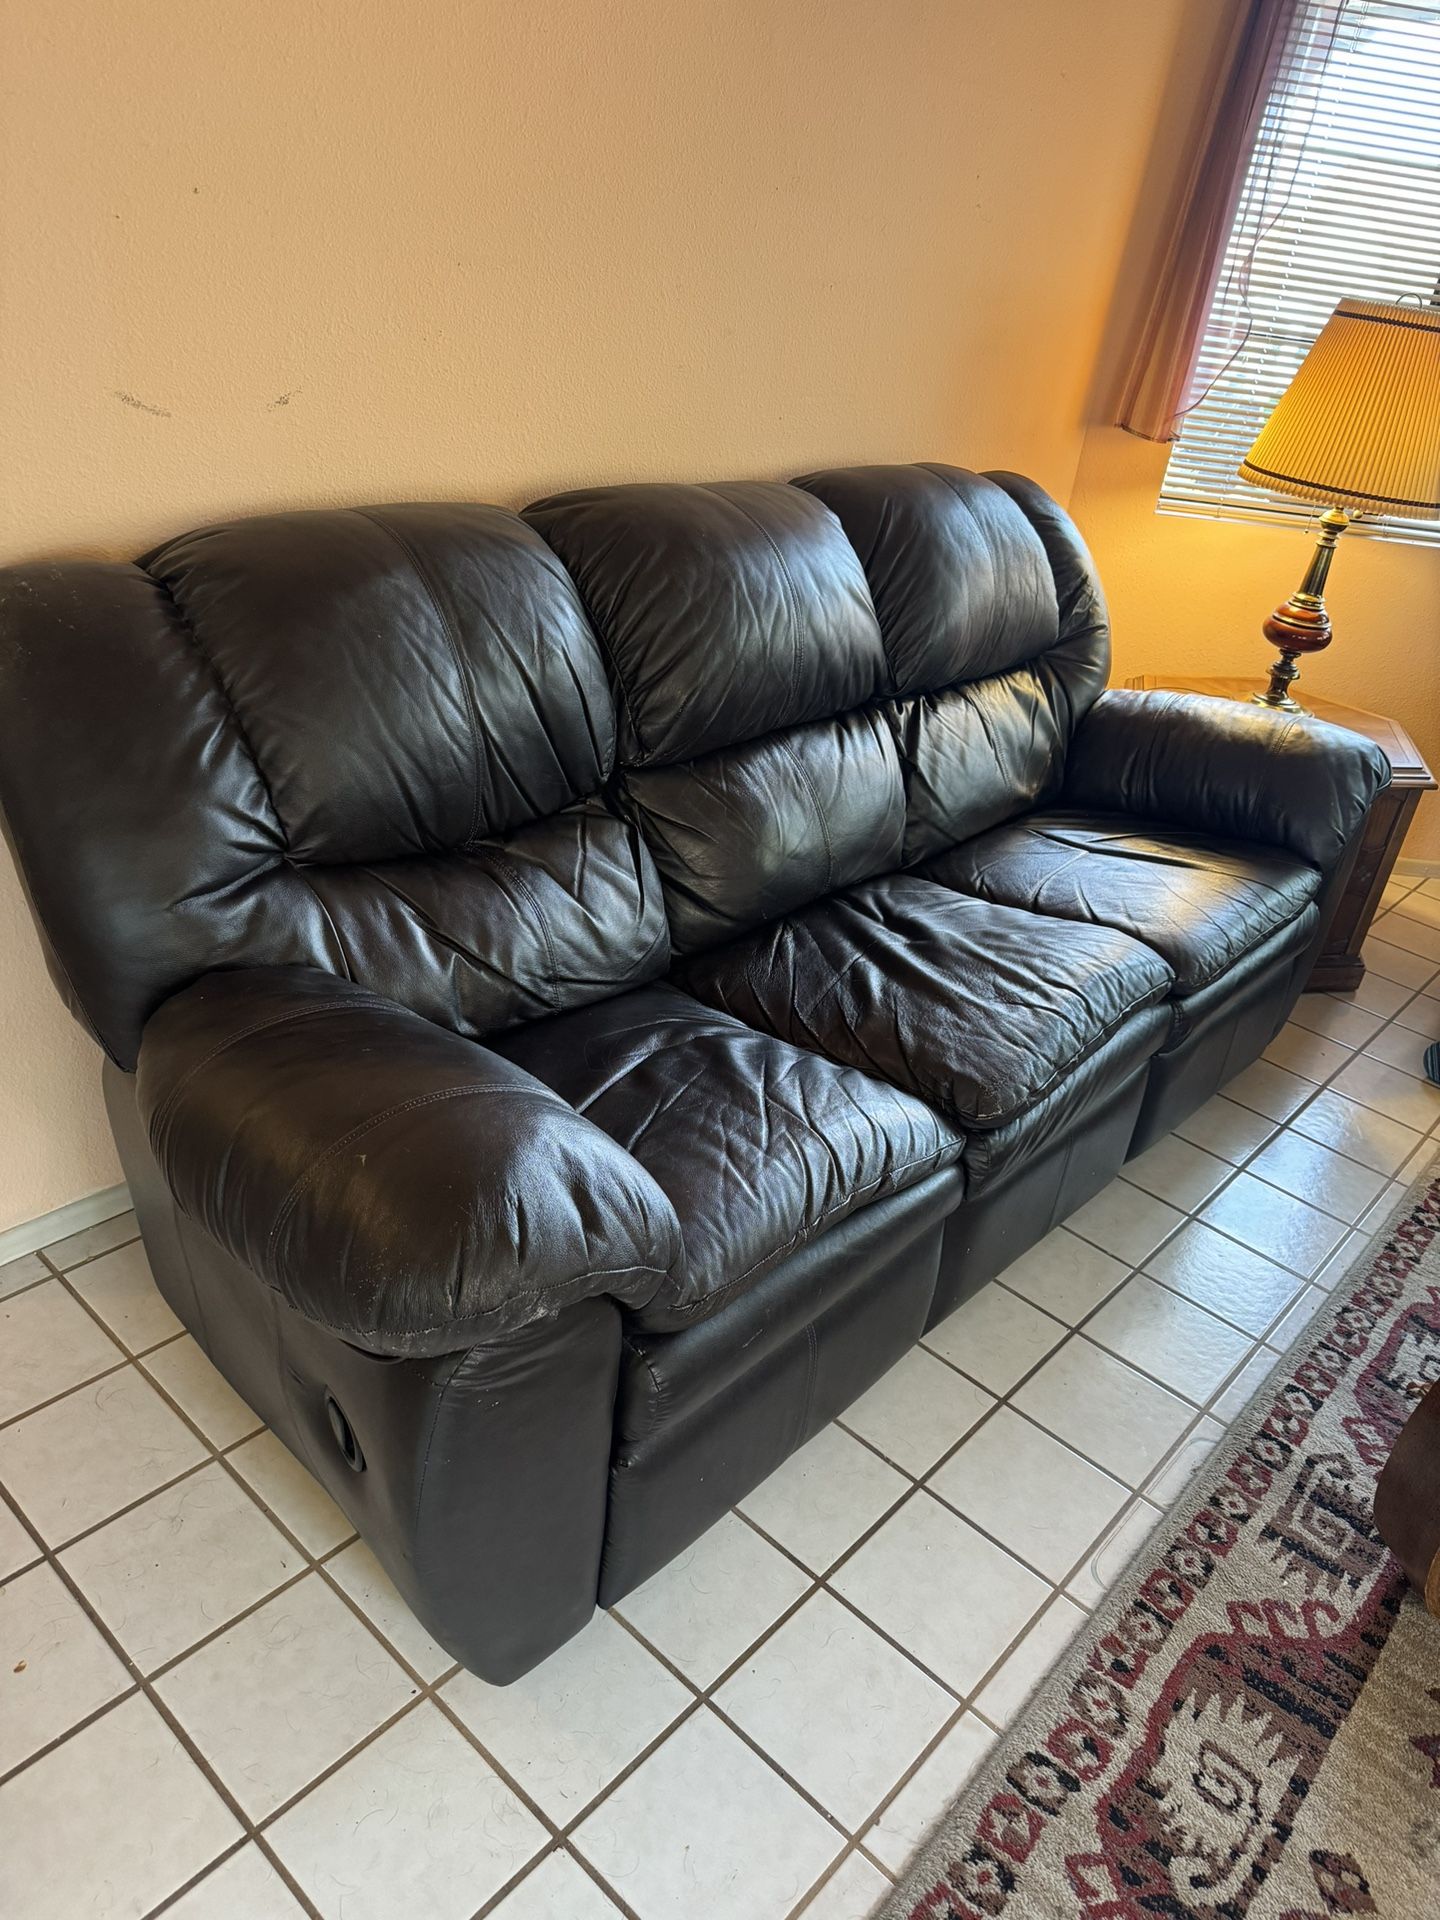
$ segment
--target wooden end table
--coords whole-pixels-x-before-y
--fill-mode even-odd
[[[1316,718],[1372,738],[1385,754],[1392,768],[1392,784],[1374,800],[1352,875],[1332,921],[1326,943],[1309,976],[1305,991],[1353,992],[1366,974],[1361,949],[1422,794],[1436,789],[1437,782],[1407,732],[1392,718],[1334,701],[1305,696],[1306,710]],[[1127,683],[1135,689],[1189,692],[1246,701],[1261,683],[1241,678],[1138,675]]]

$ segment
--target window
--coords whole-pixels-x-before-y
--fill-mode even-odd
[[[1237,478],[1237,466],[1336,303],[1343,296],[1440,302],[1440,0],[1303,0],[1293,24],[1246,176],[1199,357],[1194,390],[1203,397],[1186,412],[1161,488],[1159,511],[1286,523],[1309,519],[1318,507],[1252,488]],[[1379,516],[1358,520],[1353,531],[1440,545],[1440,522]]]

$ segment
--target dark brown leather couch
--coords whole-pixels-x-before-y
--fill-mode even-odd
[[[406,506],[261,517],[174,538],[133,566],[35,565],[0,576],[0,806],[57,988],[106,1053],[105,1094],[158,1285],[216,1363],[344,1507],[436,1639],[492,1681],[516,1677],[686,1545],[897,1360],[922,1333],[1262,1050],[1297,996],[1385,765],[1370,743],[1328,727],[1198,698],[1107,692],[1108,619],[1087,553],[1065,513],[1026,479],[918,465],[815,473],[791,485],[631,486],[570,493],[516,515],[475,505]]]

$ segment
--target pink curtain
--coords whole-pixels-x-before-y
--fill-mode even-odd
[[[1116,424],[1148,440],[1174,441],[1191,391],[1197,357],[1251,156],[1292,22],[1304,0],[1240,0],[1223,59],[1221,74],[1185,185],[1151,304],[1128,375]]]

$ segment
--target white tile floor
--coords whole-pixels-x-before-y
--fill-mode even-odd
[[[1440,1032],[1440,881],[1393,883],[1357,995],[1307,997],[1262,1061],[958,1313],[673,1565],[519,1684],[499,1691],[460,1671],[420,1628],[341,1514],[221,1380],[154,1291],[129,1215],[0,1269],[0,1905],[17,1920],[168,1914],[176,1920],[391,1920],[399,1912],[424,1920],[690,1920],[861,1920],[1038,1679],[1330,1286],[1364,1226],[1436,1146],[1440,1092],[1422,1079],[1423,1046]]]

